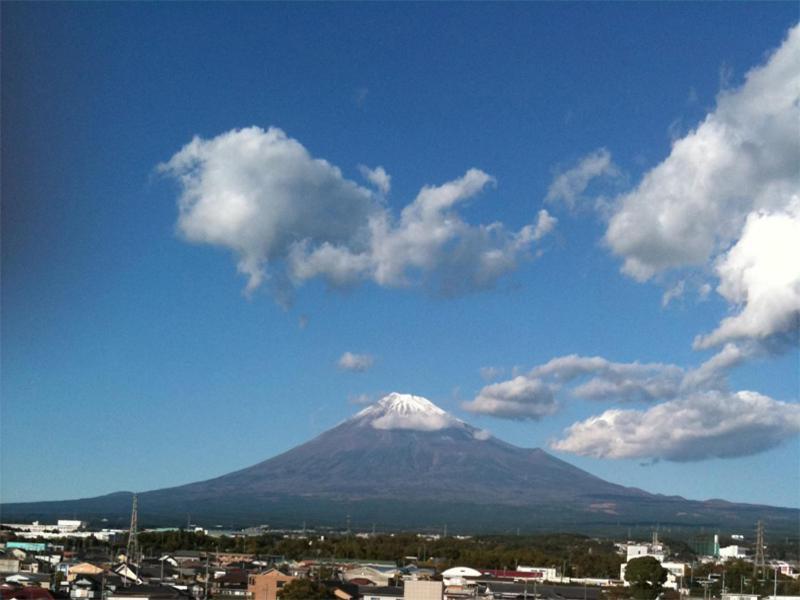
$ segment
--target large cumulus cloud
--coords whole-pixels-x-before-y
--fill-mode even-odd
[[[499,222],[473,225],[464,220],[458,212],[461,205],[494,183],[493,177],[478,169],[469,169],[462,177],[438,186],[426,186],[396,217],[383,201],[390,190],[390,177],[383,167],[361,169],[366,178],[379,189],[377,193],[346,178],[336,166],[312,156],[304,146],[279,129],[251,127],[227,132],[210,139],[195,138],[159,168],[180,182],[178,230],[189,241],[229,248],[237,257],[237,269],[247,277],[247,292],[252,292],[271,276],[292,288],[312,278],[320,278],[333,286],[350,286],[367,280],[386,287],[424,285],[447,296],[489,287],[529,257],[531,245],[550,231],[556,220],[543,210],[534,222],[514,232]]]
[[[705,275],[716,274],[719,280],[717,290],[736,314],[723,320],[716,330],[697,339],[696,346],[705,348],[737,340],[759,341],[769,345],[771,336],[796,338],[800,308],[800,263],[797,259],[800,222],[800,135],[800,26],[793,27],[782,44],[764,64],[749,71],[741,88],[721,91],[716,106],[694,130],[674,142],[669,156],[645,174],[636,188],[616,199],[604,238],[609,248],[623,259],[623,272],[642,282],[665,273],[697,269]]]

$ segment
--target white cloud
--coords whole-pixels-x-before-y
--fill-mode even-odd
[[[797,123],[800,116],[800,27],[795,27],[766,65],[750,70],[741,89],[720,92],[716,107],[695,130],[675,142],[668,157],[645,175],[637,188],[618,199],[618,206],[608,225],[606,241],[614,252],[624,258],[623,271],[639,280],[646,280],[661,271],[678,267],[705,265],[718,252],[738,237],[747,215],[756,210],[769,210],[785,207],[800,185],[800,142],[797,135]]]
[[[351,404],[361,405],[370,404],[375,400],[371,395],[364,393],[356,395],[352,395],[348,398],[348,402]]]
[[[416,413],[405,415],[394,413],[388,413],[373,420],[371,424],[375,429],[386,430],[404,429],[420,431],[436,431],[453,426],[454,420],[448,414],[438,415],[423,413]]]
[[[539,380],[523,376],[519,376],[511,380],[486,386],[481,391],[476,398],[471,401],[463,403],[461,407],[470,412],[518,420],[538,420],[555,412],[558,408],[553,390],[550,386]]]
[[[356,354],[348,351],[343,354],[338,360],[337,364],[340,369],[355,372],[364,372],[370,369],[374,363],[374,357],[368,354]]]
[[[485,429],[478,429],[473,432],[473,436],[476,440],[483,441],[487,441],[492,437],[491,432]]]
[[[669,156],[645,174],[635,188],[601,207],[609,218],[604,239],[611,251],[623,259],[622,271],[640,282],[655,278],[660,282],[675,280],[664,274],[676,270],[681,279],[662,294],[662,307],[686,293],[686,282],[698,281],[698,300],[704,300],[712,288],[704,281],[712,271],[719,279],[717,290],[735,314],[724,319],[713,332],[695,338],[695,348],[707,348],[733,341],[756,342],[772,352],[782,351],[800,341],[800,261],[792,259],[800,253],[800,138],[797,134],[797,124],[800,120],[800,24],[790,29],[785,40],[763,64],[748,71],[740,88],[723,85],[715,107],[695,128],[673,142]],[[551,193],[569,198],[574,196],[569,176]],[[593,162],[602,165],[602,155]]]
[[[570,208],[574,208],[592,180],[601,177],[614,178],[620,176],[620,171],[613,162],[609,151],[603,147],[581,158],[577,165],[556,176],[549,187],[545,200],[549,202],[562,201]]]
[[[800,144],[797,137],[797,123],[800,116],[800,28],[795,27],[766,65],[750,70],[741,89],[721,92],[717,100],[717,106],[696,129],[674,143],[670,156],[646,174],[637,188],[621,197],[616,212],[609,222],[606,240],[614,252],[624,258],[624,272],[642,281],[661,271],[676,267],[702,265],[737,237],[748,214],[755,210],[779,208],[786,205],[800,184]]]
[[[375,186],[382,195],[388,195],[391,188],[391,177],[382,166],[371,169],[363,165],[359,165],[359,171],[364,178]]]
[[[479,169],[469,169],[464,176],[439,186],[425,186],[396,219],[377,194],[343,177],[340,169],[323,160],[315,158],[299,143],[277,128],[252,127],[228,132],[208,140],[195,138],[159,168],[180,182],[178,230],[189,241],[220,246],[236,253],[238,270],[248,277],[247,292],[252,292],[270,277],[277,296],[316,276],[337,287],[369,281],[388,287],[422,285],[448,296],[490,287],[530,256],[530,245],[555,225],[552,216],[539,213],[538,223],[511,232],[501,223],[470,225],[458,213],[459,207],[495,181]],[[383,191],[389,192],[390,178],[381,167],[367,171],[367,177]]]
[[[547,210],[541,209],[538,214],[538,218],[533,233],[533,239],[537,241],[544,237],[553,230],[557,223],[558,219],[550,215]]]
[[[494,181],[489,175],[477,169],[470,169],[463,177],[439,186],[426,186],[420,191],[415,200],[404,208],[396,222],[387,211],[376,213],[369,221],[367,246],[360,249],[349,246],[328,244],[312,249],[306,244],[296,246],[291,258],[291,270],[296,280],[301,281],[318,275],[338,285],[355,282],[360,279],[371,279],[382,286],[399,287],[424,283],[446,296],[450,296],[490,287],[503,275],[515,269],[522,260],[528,257],[530,246],[534,240],[534,226],[528,225],[516,232],[510,232],[500,223],[473,226],[466,223],[456,212],[457,205],[473,197]]]
[[[662,308],[666,308],[672,301],[678,299],[682,297],[685,291],[685,280],[680,280],[665,292],[662,296]]]
[[[720,351],[698,366],[690,369],[663,363],[614,362],[601,357],[570,355],[557,357],[509,380],[485,386],[473,401],[463,405],[466,410],[508,419],[537,419],[555,412],[563,395],[615,404],[646,403],[649,409],[612,409],[574,424],[567,429],[563,439],[551,445],[556,450],[603,458],[648,458],[681,461],[754,454],[777,445],[800,432],[800,404],[780,402],[754,392],[729,390],[728,372],[751,357],[765,353],[760,344],[750,343],[727,343]]]
[[[626,403],[655,403],[674,399],[690,393],[712,390],[727,390],[727,372],[755,353],[754,348],[743,348],[735,344],[728,344],[717,354],[698,367],[688,370],[672,364],[631,362],[627,363],[614,362],[598,356],[592,357],[569,355],[554,358],[508,380],[484,386],[473,400],[463,405],[468,411],[505,418],[539,418],[554,413],[558,407],[556,396],[563,391],[577,398],[601,402]]]
[[[208,141],[196,137],[159,168],[179,180],[182,190],[179,202],[178,230],[189,241],[214,245],[232,250],[238,257],[237,269],[248,277],[247,290],[252,292],[263,282],[266,263],[285,258],[294,244],[310,238],[318,244],[344,242],[358,235],[367,219],[376,210],[371,192],[345,179],[338,168],[323,160],[313,158],[301,144],[274,127],[266,131],[256,127],[226,132]]]
[[[505,371],[504,367],[485,366],[480,368],[479,371],[480,375],[484,380],[489,381],[495,380],[502,375]]]
[[[682,382],[682,390],[727,389],[727,381],[725,377],[729,371],[757,353],[756,347],[751,345],[745,347],[732,343],[728,343],[717,353],[697,367],[686,372]]]
[[[465,426],[463,422],[453,417],[427,399],[419,396],[394,392],[383,397],[376,403],[358,412],[352,419],[377,429],[384,430],[404,429],[422,431],[435,431],[451,427],[460,427]]]
[[[630,458],[648,458],[675,461],[689,461],[750,455],[775,447],[800,433],[800,405],[777,401],[755,392],[743,391],[732,393],[710,391],[690,395],[659,404],[646,410],[630,410],[610,409],[599,415],[574,424],[566,430],[564,438],[551,444],[552,449],[588,456],[617,459]]]
[[[787,334],[796,338],[800,329],[800,197],[796,197],[786,212],[759,212],[748,215],[741,237],[735,245],[718,260],[716,268],[720,281],[717,291],[734,306],[741,307],[738,313],[724,319],[714,331],[695,340],[696,347],[706,348],[734,340],[749,339],[762,340],[778,335]]]
[[[582,357],[575,354],[556,358],[531,370],[528,376],[534,378],[542,378],[550,382],[556,388],[586,376],[592,376],[588,381],[572,389],[574,395],[585,399],[622,402],[642,401],[649,402],[674,397],[681,388],[684,372],[679,366],[660,363],[623,363],[613,362],[601,357]]]

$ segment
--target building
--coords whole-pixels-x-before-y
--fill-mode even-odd
[[[75,578],[70,587],[70,597],[74,600],[81,599],[92,600],[101,599],[103,595],[104,582],[100,577],[93,575],[80,575]]]
[[[664,560],[665,556],[665,549],[663,545],[659,543],[656,538],[653,543],[639,544],[627,544],[627,555],[626,560],[629,561],[635,558],[640,558],[646,556],[651,556],[655,558],[660,562]]]
[[[442,600],[443,594],[443,583],[440,581],[409,580],[405,582],[403,589],[403,596],[404,600]]]
[[[5,556],[0,558],[0,574],[9,573],[18,573],[20,570],[20,559],[15,557],[9,557]]]
[[[704,535],[700,534],[689,541],[690,548],[699,556],[719,557],[720,553],[719,539],[719,535]]]
[[[531,577],[544,581],[558,581],[558,576],[556,568],[544,567],[537,567],[521,566],[521,565],[516,568],[517,571],[525,573],[530,573]]]
[[[362,600],[404,600],[404,591],[402,587],[390,586],[359,586],[359,592],[361,595]]]
[[[738,545],[728,545],[730,546],[721,547],[719,550],[719,557],[723,559],[738,558],[746,558],[746,553],[744,548]]]
[[[84,562],[68,566],[67,577],[68,581],[72,581],[79,575],[97,575],[105,571],[100,567],[88,562]]]
[[[271,569],[263,573],[257,574],[251,574],[248,579],[248,585],[247,589],[250,600],[277,600],[277,592],[288,583],[297,579],[292,576],[284,574],[276,569]]]
[[[216,552],[214,556],[218,565],[227,566],[237,563],[252,563],[255,559],[255,555],[250,553],[224,553]]]
[[[795,571],[792,565],[785,561],[777,560],[770,560],[768,566],[771,570],[776,571],[782,575],[792,577],[796,577]]]
[[[348,582],[352,582],[361,585],[389,586],[392,581],[398,577],[398,569],[394,566],[390,567],[368,566],[365,565],[345,570],[343,574],[343,579]]]
[[[26,552],[33,552],[33,553],[46,551],[47,547],[46,543],[25,542],[15,541],[10,541],[6,543],[6,548],[10,549],[14,549],[14,548],[22,550]]]
[[[722,600],[759,600],[758,594],[753,594],[731,593],[722,594]]]

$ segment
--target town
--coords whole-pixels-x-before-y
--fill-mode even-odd
[[[334,531],[330,529],[275,530],[265,526],[236,530],[210,529],[188,524],[180,528],[139,529],[135,510],[129,530],[90,527],[88,522],[63,518],[54,523],[2,523],[0,533],[0,577],[3,600],[254,600],[335,598],[346,600],[448,600],[520,598],[542,600],[702,599],[741,600],[800,600],[800,575],[797,539],[767,540],[760,522],[751,533],[729,532],[699,534],[687,539],[660,539],[656,529],[648,540],[618,540],[563,533],[507,536],[458,536],[436,533]]]

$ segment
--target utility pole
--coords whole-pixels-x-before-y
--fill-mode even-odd
[[[208,553],[206,553],[205,576],[204,594],[204,598],[207,599],[208,597],[209,573],[209,557]]]
[[[777,595],[778,573],[778,567],[779,566],[775,565],[774,574],[774,581],[773,596],[773,600],[777,600]]]

